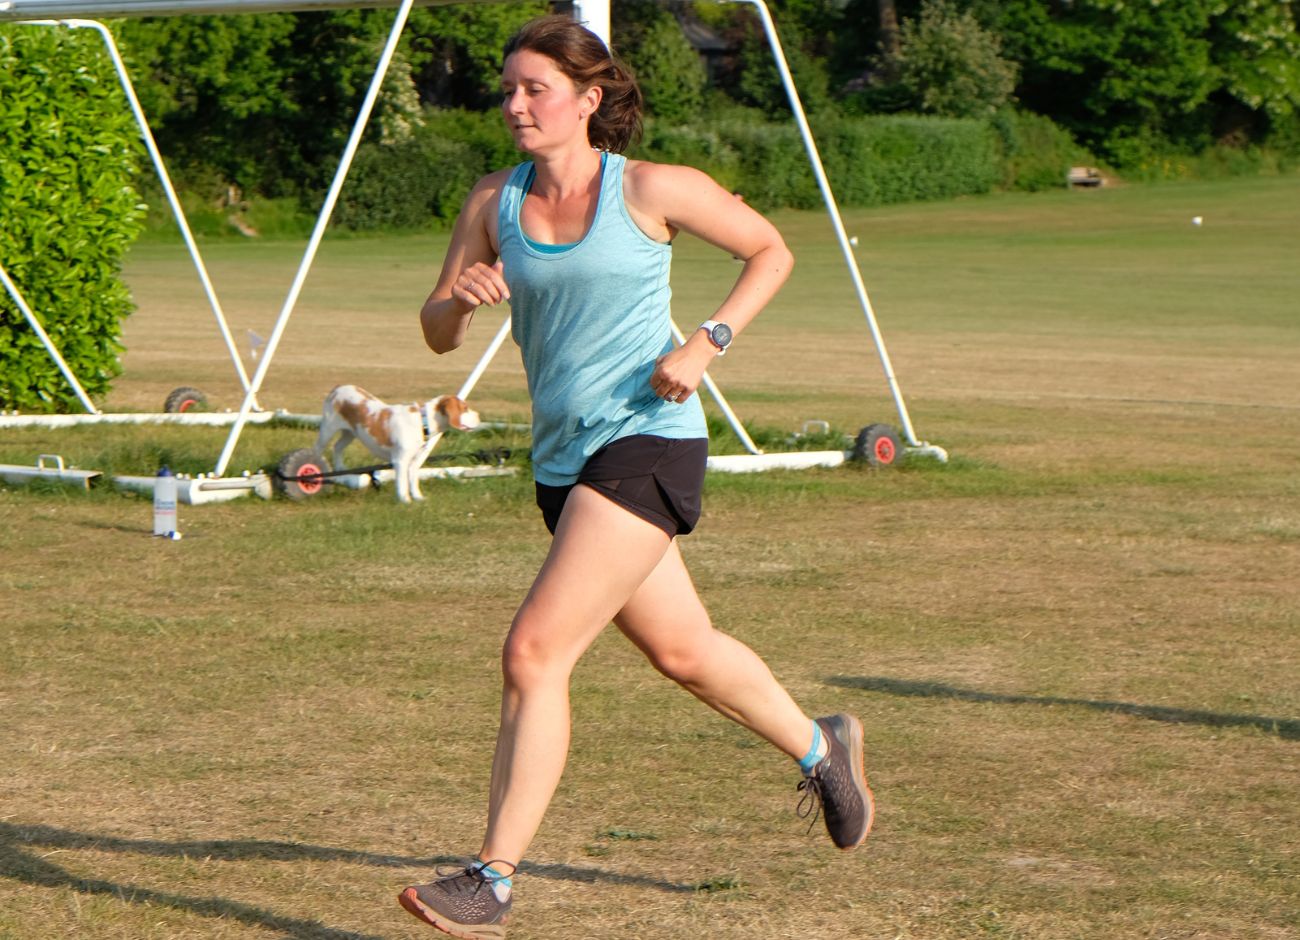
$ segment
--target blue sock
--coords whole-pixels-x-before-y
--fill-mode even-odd
[[[503,901],[509,896],[512,886],[512,878],[507,876],[489,864],[483,864],[480,869],[491,885],[499,900]]]
[[[817,722],[813,720],[813,739],[808,753],[798,762],[801,770],[805,776],[809,776],[815,768],[826,756],[829,750],[828,743],[825,739]]]

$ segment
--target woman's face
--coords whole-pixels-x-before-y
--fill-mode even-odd
[[[519,149],[528,153],[570,143],[578,136],[586,146],[586,118],[594,111],[600,100],[600,89],[594,88],[579,92],[570,78],[558,69],[554,61],[546,56],[528,49],[520,49],[506,58],[501,81],[503,97],[502,108],[506,122]]]

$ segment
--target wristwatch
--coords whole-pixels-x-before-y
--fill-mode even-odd
[[[717,355],[721,356],[725,354],[733,339],[733,330],[727,325],[710,319],[703,322],[698,328],[706,332],[710,340],[718,349]]]

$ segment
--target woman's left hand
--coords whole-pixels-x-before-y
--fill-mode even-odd
[[[650,379],[650,384],[656,395],[670,402],[684,402],[696,391],[717,351],[707,337],[697,330],[685,343],[656,360],[656,367]]]

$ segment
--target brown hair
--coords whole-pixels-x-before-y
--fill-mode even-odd
[[[588,139],[593,147],[620,154],[642,136],[642,95],[630,68],[608,49],[597,35],[567,16],[550,15],[533,20],[520,29],[505,45],[503,58],[524,49],[549,57],[581,92],[595,86],[602,87],[603,95],[597,111],[591,115],[588,124]]]

